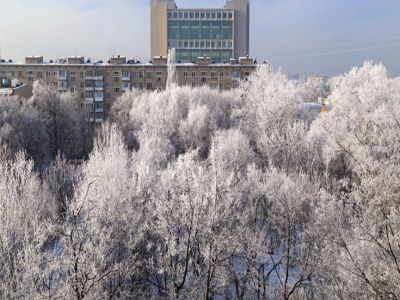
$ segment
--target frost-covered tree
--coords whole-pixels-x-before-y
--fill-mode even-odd
[[[87,126],[87,123],[83,121],[83,117],[78,104],[73,96],[68,93],[59,94],[56,90],[39,82],[34,82],[33,95],[30,101],[35,108],[39,111],[40,118],[44,124],[49,140],[49,151],[51,158],[55,158],[59,152],[68,158],[79,158],[84,155],[91,141],[84,141],[90,137],[86,132],[89,130],[81,127]]]
[[[399,144],[400,88],[397,80],[389,78],[383,66],[366,63],[362,68],[355,68],[345,75],[334,79],[330,111],[319,118],[312,126],[311,137],[320,143],[333,180],[337,178],[342,179],[342,189],[328,187],[331,196],[327,196],[320,213],[322,226],[327,226],[329,234],[326,247],[330,250],[326,256],[325,280],[322,284],[322,289],[328,294],[334,292],[338,298],[368,298],[395,299],[399,297],[399,272],[398,263],[400,251],[398,237],[399,228],[398,217],[400,213],[398,203],[398,193],[400,181],[399,164]]]
[[[317,275],[316,270],[320,260],[320,250],[322,245],[320,233],[314,229],[314,212],[318,197],[316,187],[304,176],[293,175],[289,176],[283,172],[275,169],[263,172],[250,166],[248,173],[248,184],[250,208],[246,217],[248,221],[247,235],[243,241],[243,256],[246,267],[246,272],[238,275],[241,280],[240,288],[243,294],[247,293],[248,297],[262,299],[269,297],[286,299],[311,297],[313,281]]]
[[[39,164],[48,161],[49,157],[48,152],[48,136],[44,125],[37,110],[28,104],[15,97],[0,97],[0,138],[2,142],[7,144],[8,151],[14,154],[20,151],[25,151],[26,155]]]
[[[330,109],[328,113],[320,115],[311,128],[311,136],[327,141],[322,145],[327,164],[337,162],[341,158],[344,164],[343,168],[348,168],[360,175],[370,174],[381,167],[390,167],[398,162],[399,132],[400,100],[400,89],[397,81],[388,77],[385,66],[366,63],[362,68],[354,68],[344,76],[340,76],[332,80],[332,93],[330,97]]]
[[[295,170],[302,166],[300,162],[305,162],[309,159],[307,146],[305,137],[308,129],[305,117],[301,89],[295,82],[288,79],[285,75],[280,72],[273,72],[265,66],[262,66],[250,76],[248,80],[242,82],[238,91],[238,96],[241,102],[236,110],[236,114],[241,122],[241,126],[249,137],[258,152],[264,160],[264,164],[288,170]]]
[[[122,136],[115,126],[106,124],[95,142],[94,149],[87,163],[83,166],[82,177],[76,186],[74,195],[67,202],[65,218],[56,228],[62,250],[62,254],[55,267],[61,269],[66,275],[65,280],[60,280],[58,290],[60,296],[74,295],[76,299],[95,298],[129,297],[137,292],[135,284],[135,266],[141,262],[137,260],[138,251],[137,247],[141,237],[144,216],[140,212],[139,200],[135,196],[135,179],[132,175],[130,156],[123,141]]]
[[[25,159],[24,153],[18,152],[15,156],[9,153],[3,145],[0,151],[0,217],[1,221],[0,232],[0,297],[6,299],[26,298],[37,299],[45,292],[47,258],[45,254],[50,242],[48,228],[54,209],[53,200],[50,194],[41,184],[38,176],[33,169],[33,161]]]

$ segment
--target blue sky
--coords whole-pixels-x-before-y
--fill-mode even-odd
[[[341,73],[367,60],[384,63],[392,75],[400,75],[400,0],[251,0],[251,54],[260,61],[269,60],[275,68],[281,67],[286,73],[310,73],[331,75]],[[20,60],[27,55],[44,55],[46,59],[55,58],[71,55],[83,55],[98,59],[103,59],[118,53],[143,60],[149,59],[149,0],[0,0],[0,56]],[[179,7],[214,7],[223,6],[225,0],[176,0]]]

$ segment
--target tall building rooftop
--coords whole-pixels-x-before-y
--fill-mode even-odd
[[[223,8],[178,8],[174,0],[151,0],[151,57],[159,55],[167,55],[168,49],[176,48],[177,61],[188,62],[205,55],[211,57],[212,61],[225,62],[229,62],[231,58],[239,59],[239,57],[244,57],[249,54],[249,13],[250,9],[248,0],[228,0]]]

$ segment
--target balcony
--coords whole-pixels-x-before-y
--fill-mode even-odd
[[[104,99],[103,95],[99,96],[96,96],[95,98],[95,102],[100,102],[104,101]]]
[[[123,92],[127,92],[131,90],[131,84],[129,83],[124,83],[122,89]]]
[[[61,80],[66,81],[67,79],[67,73],[65,72],[59,72],[58,75],[58,80]]]
[[[103,87],[101,86],[95,86],[97,87],[89,86],[85,86],[85,91],[103,91]]]
[[[65,81],[59,81],[57,86],[57,90],[60,92],[66,92],[67,90],[67,85]]]
[[[130,76],[122,76],[122,81],[130,81],[131,80]]]
[[[104,119],[102,118],[95,118],[97,119],[90,118],[89,121],[91,122],[100,123],[104,122]]]
[[[104,112],[104,108],[95,108],[95,112],[98,113],[103,113]]]
[[[85,76],[85,79],[88,80],[103,81],[103,76]]]

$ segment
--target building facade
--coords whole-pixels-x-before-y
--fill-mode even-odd
[[[142,63],[120,56],[109,58],[106,63],[85,61],[84,57],[72,57],[56,61],[44,62],[42,57],[27,57],[24,65],[8,61],[0,62],[0,77],[30,85],[36,81],[40,81],[55,88],[60,92],[70,92],[74,94],[81,107],[85,112],[87,118],[96,123],[101,123],[107,116],[114,101],[125,92],[135,88],[142,90],[164,90],[168,76],[167,57],[157,57],[148,63]],[[206,85],[213,89],[224,90],[230,89],[238,86],[240,80],[250,75],[257,67],[252,58],[244,57],[237,62],[226,64],[213,63],[209,57],[202,57],[197,59],[195,63],[177,63],[176,68],[176,75],[178,84],[194,87]]]
[[[229,62],[231,58],[237,59],[249,55],[249,0],[228,0],[223,8],[203,9],[190,9],[178,8],[174,0],[151,0],[151,57],[167,55],[168,49],[175,48],[177,61],[186,62],[193,62],[199,57],[205,56],[210,57],[212,61],[219,62]]]

